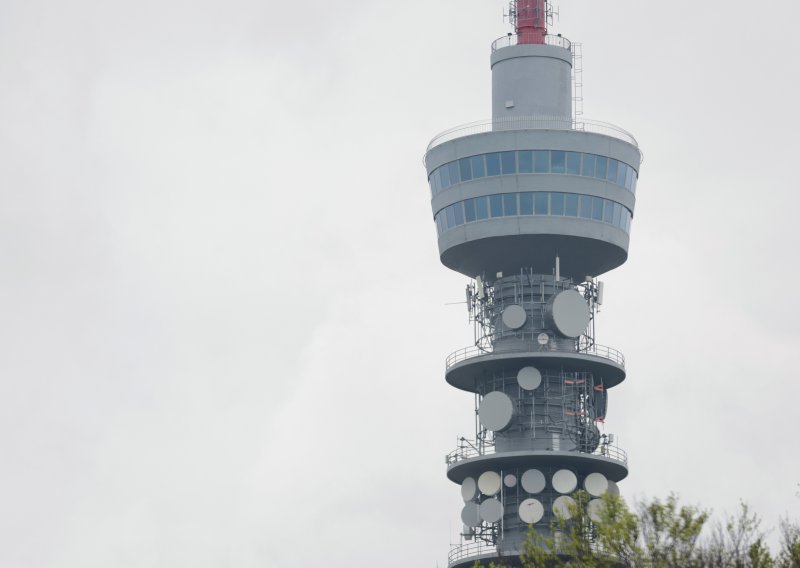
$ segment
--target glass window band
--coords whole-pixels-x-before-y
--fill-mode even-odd
[[[557,150],[519,150],[477,155],[458,160],[442,165],[431,173],[429,180],[432,195],[436,195],[440,192],[456,184],[471,180],[502,175],[531,174],[552,174],[578,176],[605,180],[635,193],[638,174],[634,168],[623,162],[607,157],[590,154]]]
[[[546,216],[579,218],[611,225],[629,233],[632,215],[628,208],[616,202],[595,196],[560,192],[520,192],[496,194],[469,199],[455,203],[439,211],[434,217],[438,234],[459,226],[492,218],[530,216]]]

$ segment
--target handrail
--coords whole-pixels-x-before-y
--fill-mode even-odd
[[[427,148],[426,153],[435,147],[449,141],[467,136],[498,131],[546,130],[568,130],[594,133],[609,136],[630,144],[638,148],[638,144],[633,135],[621,128],[609,123],[581,118],[575,121],[570,117],[556,117],[540,116],[538,117],[514,117],[485,120],[470,123],[454,127],[439,134],[432,139]]]
[[[580,345],[574,350],[568,350],[556,348],[546,351],[550,353],[557,352],[585,354],[598,356],[614,362],[623,367],[625,366],[625,357],[619,350],[606,346],[599,345],[594,344]],[[446,371],[458,363],[472,358],[496,353],[478,346],[473,345],[455,351],[448,355],[446,359]],[[515,353],[512,351],[505,351],[501,353]]]
[[[492,43],[491,50],[493,53],[502,48],[514,46],[519,44],[519,34],[510,34],[499,38]],[[571,50],[571,41],[560,35],[547,34],[544,38],[544,44],[546,45],[560,47]]]
[[[483,554],[496,553],[497,549],[496,545],[492,545],[480,540],[476,540],[475,542],[460,544],[451,549],[448,555],[448,563],[450,564],[470,557],[479,556]]]
[[[465,440],[466,443],[461,445],[455,450],[446,455],[446,462],[448,466],[464,460],[489,455],[494,455],[496,451],[494,443],[487,443],[481,444],[477,441],[473,441]],[[615,444],[608,442],[599,444],[598,448],[591,452],[577,452],[580,453],[604,457],[627,464],[628,460],[626,452]]]

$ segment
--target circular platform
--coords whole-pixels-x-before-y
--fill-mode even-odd
[[[532,366],[541,371],[549,369],[568,372],[592,372],[596,378],[601,379],[605,388],[611,388],[621,383],[626,377],[624,366],[616,360],[622,358],[620,353],[618,357],[610,358],[618,351],[608,350],[607,357],[596,354],[574,352],[550,351],[495,352],[485,353],[475,349],[471,351],[464,351],[463,359],[459,360],[459,352],[452,354],[448,359],[446,379],[450,385],[468,392],[478,392],[478,385],[483,378],[491,377],[493,373],[502,372],[514,374],[526,366]],[[607,354],[601,350],[597,352]]]

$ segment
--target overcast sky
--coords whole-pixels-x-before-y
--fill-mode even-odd
[[[472,340],[462,297],[466,279],[440,266],[421,155],[437,131],[490,116],[489,44],[505,32],[502,0],[292,2],[271,0],[0,0],[0,553],[0,568],[255,567],[329,566],[442,567],[459,530],[459,489],[445,478],[444,458],[459,435],[473,434],[472,397],[447,386],[443,377],[444,357]],[[584,45],[585,117],[616,123],[635,134],[645,152],[628,264],[605,276],[606,302],[598,323],[598,340],[626,353],[629,379],[611,392],[607,425],[630,455],[631,476],[621,485],[626,496],[665,496],[671,491],[721,512],[746,499],[771,525],[786,512],[800,518],[798,416],[798,252],[797,119],[800,4],[796,0],[675,2],[564,0],[554,31]]]

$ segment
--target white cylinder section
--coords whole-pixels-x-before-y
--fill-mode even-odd
[[[572,109],[572,55],[570,50],[562,47],[534,44],[525,44],[503,48],[493,53],[491,58],[493,87],[492,116],[495,121],[511,120],[522,117],[564,117],[562,121],[555,120],[551,128],[569,129],[571,125]],[[502,129],[502,124],[497,124],[495,129]]]

